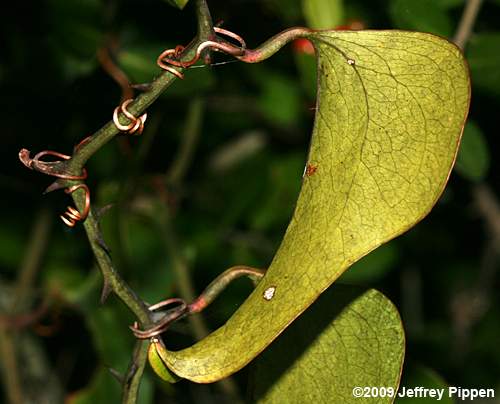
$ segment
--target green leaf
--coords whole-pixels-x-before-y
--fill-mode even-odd
[[[315,29],[333,29],[343,22],[343,0],[302,0],[303,13],[308,27]]]
[[[128,45],[121,49],[117,56],[118,63],[130,80],[135,83],[147,83],[162,73],[162,71],[155,62],[159,54],[168,47],[163,44],[155,43],[148,43],[141,41],[136,41],[135,43]],[[191,80],[179,80],[174,83],[168,92],[164,93],[161,97],[169,98],[181,95],[189,96],[193,94],[198,94],[211,88],[215,85],[215,80],[214,75],[209,66],[200,66],[187,70],[186,77],[191,74]]]
[[[101,366],[95,373],[89,385],[66,398],[65,404],[98,404],[117,403],[121,402],[122,389],[118,381],[114,379],[109,370]],[[154,392],[152,380],[145,374],[141,380],[137,404],[149,404],[153,403],[153,394]]]
[[[25,251],[25,244],[26,242],[18,226],[13,223],[7,223],[9,218],[7,213],[5,213],[2,218],[3,226],[0,226],[0,265],[3,269],[4,272],[7,267],[12,270],[17,269]]]
[[[293,211],[293,204],[289,202],[298,194],[300,187],[300,175],[303,170],[303,163],[304,155],[301,153],[290,153],[285,158],[274,155],[268,173],[267,181],[264,179],[266,186],[264,190],[265,197],[259,196],[261,202],[259,205],[252,208],[253,212],[249,214],[251,228],[264,232],[280,226],[286,225]],[[263,181],[262,177],[259,181]]]
[[[353,263],[380,245],[409,229],[427,214],[442,193],[454,161],[468,109],[470,96],[468,70],[461,53],[457,47],[443,39],[429,34],[399,31],[333,31],[311,33],[306,36],[314,42],[318,57],[318,106],[308,160],[309,174],[305,176],[294,214],[281,244],[266,274],[253,292],[223,326],[204,339],[189,348],[166,355],[166,362],[172,371],[182,377],[198,382],[210,382],[221,379],[242,368],[260,353],[331,284]]]
[[[120,50],[117,56],[118,63],[133,83],[145,83],[151,81],[153,77],[158,76],[161,72],[156,63],[152,63],[165,48],[165,45],[159,43],[155,44],[149,43],[142,43],[138,44],[129,45]]]
[[[81,268],[75,267],[62,262],[50,262],[45,265],[44,270],[42,274],[45,288],[48,293],[56,294],[68,302],[75,305],[79,305],[81,309],[88,309],[88,303],[93,310],[95,307],[95,302],[88,302],[89,297],[94,298],[97,291],[97,295],[102,285],[102,278],[96,269],[87,275],[82,274]]]
[[[473,122],[468,122],[465,128],[461,145],[457,158],[455,169],[463,176],[472,181],[481,181],[487,174],[490,163],[490,156],[489,149],[483,134],[479,127]]]
[[[104,364],[122,371],[126,369],[130,356],[133,340],[123,336],[123,324],[126,320],[119,316],[117,310],[108,305],[101,307],[90,316],[87,316],[87,325],[93,336],[95,348]]]
[[[175,7],[182,10],[188,2],[190,0],[165,0],[166,2]]]
[[[88,74],[97,66],[96,54],[98,47],[102,45],[104,32],[103,15],[103,3],[98,0],[81,0],[74,2],[70,2],[63,0],[49,0],[49,11],[51,31],[49,35],[49,39],[54,53],[58,56],[63,72],[68,79],[73,79],[79,76]]]
[[[180,380],[177,376],[170,371],[165,365],[162,358],[162,353],[166,351],[161,341],[155,338],[153,338],[150,343],[148,350],[148,361],[151,367],[158,376],[163,380],[169,383],[175,383]]]
[[[303,87],[307,95],[311,97],[312,100],[315,95],[317,83],[316,70],[315,60],[314,55],[312,55],[301,52],[296,51],[294,56],[298,71],[299,71]]]
[[[288,404],[315,403],[325,402],[327,396],[328,402],[357,403],[361,400],[352,396],[353,388],[359,386],[380,386],[391,387],[397,392],[404,356],[405,344],[404,333],[398,312],[389,300],[378,291],[371,289],[366,291],[346,286],[335,286],[330,288],[266,350],[256,360],[252,366],[253,380],[252,402],[261,403],[283,403],[283,396]],[[378,404],[393,402],[390,397],[377,399]]]
[[[65,402],[68,404],[90,404],[105,403],[120,402],[121,392],[120,384],[112,377],[108,370],[103,367],[101,367],[95,374],[88,386],[82,389],[68,397]]]
[[[265,0],[267,1],[260,2],[265,11],[277,17],[283,21],[284,25],[289,26],[295,25],[303,18],[303,14],[300,2],[296,0]]]
[[[467,50],[467,57],[470,67],[474,86],[480,89],[495,95],[500,95],[500,54],[498,50],[500,46],[500,32],[491,32],[493,33],[478,34],[473,36],[470,41]]]
[[[462,6],[465,4],[465,0],[436,0],[435,3],[441,8],[445,10],[460,7],[458,6]]]
[[[445,36],[450,36],[453,30],[452,21],[450,17],[442,7],[434,0],[392,0],[390,7],[390,13],[395,25],[397,28],[423,31]]]
[[[295,123],[299,117],[300,109],[300,94],[292,79],[288,78],[282,74],[277,74],[267,73],[262,82],[262,93],[259,98],[258,102],[263,115],[277,125],[289,126]]]

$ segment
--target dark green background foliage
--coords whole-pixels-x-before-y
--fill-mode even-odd
[[[40,321],[14,334],[25,394],[46,402],[117,402],[120,390],[104,367],[125,371],[135,339],[126,327],[135,320],[113,296],[100,307],[101,279],[81,226],[69,231],[57,218],[70,200],[63,192],[40,196],[51,179],[24,169],[16,157],[21,147],[36,151],[52,149],[69,154],[75,144],[107,122],[120,99],[120,88],[103,70],[95,55],[105,45],[133,82],[145,82],[160,73],[154,62],[162,49],[189,42],[196,32],[192,4],[180,12],[161,0],[134,1],[50,0],[24,3],[11,2],[2,8],[0,76],[2,121],[0,228],[0,305],[4,314],[0,326],[4,330],[16,286],[34,223],[48,217],[49,230],[36,279],[16,309],[17,314],[31,312],[50,295],[50,309]],[[288,223],[300,185],[314,114],[314,71],[312,59],[290,46],[259,66],[236,63],[189,70],[184,81],[175,83],[148,111],[149,117],[143,137],[115,139],[92,158],[87,167],[94,206],[114,205],[101,219],[104,235],[118,269],[142,298],[151,303],[179,293],[173,267],[178,259],[185,260],[197,293],[227,267],[238,264],[268,267]],[[485,1],[466,50],[472,74],[473,96],[470,115],[456,166],[447,189],[431,214],[411,231],[370,254],[341,277],[344,282],[377,288],[391,298],[401,312],[407,335],[407,353],[402,382],[409,385],[494,387],[500,395],[500,334],[498,186],[492,179],[499,168],[494,152],[499,146],[497,133],[500,98],[500,2]],[[359,22],[369,29],[397,28],[427,31],[452,37],[464,7],[463,0],[417,1],[407,0],[345,0],[341,25]],[[299,0],[235,0],[209,2],[214,20],[243,36],[251,48],[288,26],[306,24]],[[182,382],[172,386],[160,383],[148,369],[142,385],[141,403],[211,403],[229,401],[217,387]],[[246,281],[237,281],[204,315],[211,330],[224,322],[251,290]],[[194,132],[194,149],[180,178],[171,169],[183,139]],[[171,330],[169,337],[171,347],[185,347],[194,341],[189,324],[183,321]],[[243,369],[235,377],[244,397],[248,371]],[[215,63],[231,59],[215,54]],[[178,248],[169,248],[174,235]],[[3,370],[9,365],[2,355]]]

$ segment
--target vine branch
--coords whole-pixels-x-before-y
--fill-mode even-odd
[[[105,284],[104,297],[111,291],[115,293],[130,309],[136,316],[142,325],[146,326],[152,323],[150,312],[142,301],[124,281],[119,274],[113,267],[111,259],[102,239],[95,211],[91,209],[87,218],[83,224],[92,249],[103,275]],[[108,142],[121,132],[110,120],[107,124],[87,139],[77,149],[67,164],[67,173],[80,173],[89,158]],[[148,90],[140,95],[128,106],[128,110],[136,116],[142,114],[158,97],[164,91],[173,83],[176,77],[168,72],[164,72],[148,86]],[[214,34],[213,31],[211,17],[205,0],[197,0],[196,5],[198,24],[198,35],[182,53],[182,58],[190,59],[194,56],[197,48],[200,44],[212,38]],[[72,195],[76,205],[80,210],[83,205],[84,192],[75,191]]]
[[[91,247],[104,279],[103,300],[112,292],[132,311],[142,325],[147,327],[154,323],[151,314],[144,302],[139,298],[114,268],[108,251],[99,228],[98,213],[91,208],[83,224]],[[64,161],[43,163],[37,161],[39,167],[28,165],[29,168],[36,169],[50,175],[61,174],[54,184],[49,187],[47,191],[68,187],[72,185],[83,184],[81,175],[88,160],[107,143],[121,132],[111,119],[107,124],[82,142],[76,147],[72,156]],[[147,358],[147,348],[148,344],[138,340],[129,369],[128,374],[123,383],[123,403],[131,404],[136,402],[140,382]],[[206,0],[196,0],[196,13],[198,24],[198,34],[188,47],[184,49],[180,56],[188,60],[194,57],[197,47],[204,42],[213,39],[214,34],[212,21]],[[176,77],[168,72],[163,72],[148,86],[146,91],[137,97],[128,107],[129,113],[139,116],[150,105],[173,83]],[[84,210],[86,194],[83,190],[77,190],[71,195],[79,211]],[[29,159],[29,152],[23,150],[19,157],[25,164]]]
[[[29,151],[23,149],[20,153],[21,161],[30,168],[57,177],[56,181],[48,187],[47,192],[57,189],[66,188],[66,192],[71,191],[71,195],[79,212],[85,212],[78,220],[84,220],[83,225],[91,247],[103,276],[104,283],[102,297],[103,302],[112,291],[131,310],[146,330],[155,324],[155,318],[149,308],[135,293],[114,268],[109,251],[106,246],[99,228],[99,213],[90,207],[88,189],[82,182],[86,177],[85,164],[97,151],[121,132],[118,112],[114,112],[116,116],[97,131],[76,146],[71,157],[54,152],[46,151],[38,154],[59,156],[63,161],[45,162],[29,158]],[[140,87],[146,90],[133,100],[128,100],[120,106],[122,114],[130,119],[136,116],[132,131],[141,130],[145,120],[145,111],[174,81],[178,77],[182,78],[182,71],[198,61],[200,57],[205,56],[205,62],[209,62],[208,51],[217,50],[229,54],[246,63],[256,63],[268,58],[290,41],[299,37],[307,37],[312,31],[306,28],[293,28],[276,35],[255,50],[247,50],[244,42],[241,37],[228,31],[214,27],[206,0],[195,0],[197,23],[197,35],[186,48],[181,47],[166,51],[166,57],[172,55],[173,59],[163,58],[161,67],[166,70],[153,81],[145,86]],[[148,344],[138,340],[127,376],[123,383],[123,403],[131,404],[136,402],[139,385],[147,357]],[[216,36],[216,32],[241,42],[239,47]],[[203,299],[196,308],[201,310],[206,303]]]

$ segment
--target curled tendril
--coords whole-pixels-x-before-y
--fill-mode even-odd
[[[45,150],[38,153],[32,158],[30,158],[30,152],[26,149],[22,149],[19,153],[19,157],[22,163],[27,167],[33,170],[39,171],[48,175],[63,179],[72,180],[82,180],[87,178],[87,172],[84,167],[81,175],[72,175],[54,171],[56,170],[51,169],[51,165],[58,163],[58,161],[50,162],[42,161],[41,158],[47,155],[57,157],[63,160],[68,160],[72,157],[55,151],[49,150]]]
[[[247,46],[246,47],[246,43],[242,37],[228,30],[220,28],[221,27],[214,27],[214,31],[219,34],[221,34],[229,37],[239,42],[242,50],[245,50]]]
[[[32,158],[30,158],[30,152],[23,148],[19,153],[19,158],[24,165],[29,168],[57,178],[68,180],[83,180],[87,178],[87,172],[85,168],[82,169],[82,174],[78,175],[71,175],[56,169],[62,162],[64,160],[70,160],[71,156],[50,150],[45,150],[38,153]],[[68,205],[67,209],[60,217],[67,226],[74,227],[77,222],[85,220],[90,210],[90,191],[86,184],[80,184],[68,187],[64,190],[68,195],[79,189],[85,190],[85,204],[82,212]],[[49,187],[46,191],[47,192],[64,187],[63,183],[56,182]],[[55,156],[61,160],[47,162],[40,159],[45,156]],[[77,148],[82,144],[80,143]]]
[[[136,117],[131,113],[127,110],[128,105],[134,100],[132,99],[128,99],[123,102],[119,106],[115,108],[113,115],[113,121],[116,127],[121,131],[126,132],[129,134],[134,134],[139,135],[143,132],[145,122],[147,118],[147,113],[145,113],[139,117]],[[131,122],[126,125],[120,124],[118,113],[121,112]]]
[[[157,65],[161,68],[173,74],[180,79],[184,79],[184,75],[179,71],[175,69],[169,65],[171,60],[169,57],[172,56],[177,59],[179,58],[181,54],[185,47],[179,45],[174,49],[168,49],[164,51],[158,56],[157,61]]]
[[[85,192],[85,203],[84,208],[82,212],[71,206],[68,206],[66,212],[60,216],[61,220],[69,227],[74,227],[77,222],[85,220],[89,213],[90,209],[90,192],[88,187],[84,184],[78,184],[65,189],[65,193],[70,194],[79,189],[83,189]]]
[[[140,330],[137,323],[134,323],[130,328],[134,334],[138,339],[148,339],[159,335],[166,331],[171,324],[188,313],[188,306],[183,299],[177,298],[170,298],[148,307],[150,311],[155,311],[166,306],[173,304],[178,304],[178,306],[172,309],[168,310],[159,322],[151,328],[144,330]]]
[[[173,67],[187,68],[196,63],[200,58],[203,51],[207,49],[216,50],[235,56],[242,56],[245,52],[246,48],[246,44],[242,37],[230,31],[218,27],[214,27],[214,31],[219,34],[224,35],[239,42],[239,48],[228,42],[218,39],[214,41],[205,41],[198,46],[195,56],[190,61],[181,61],[179,60],[184,47],[179,45],[174,49],[168,49],[162,52],[157,59],[157,63],[159,67],[173,74],[183,80],[184,74]]]
[[[212,281],[202,293],[191,304],[186,304],[184,300],[179,298],[170,298],[148,307],[150,311],[154,311],[172,304],[177,304],[178,306],[165,312],[164,316],[152,327],[145,330],[140,330],[137,323],[130,327],[137,339],[147,339],[158,336],[167,330],[171,324],[184,316],[200,312],[204,309],[234,280],[243,276],[246,276],[257,283],[264,275],[265,271],[260,269],[240,265],[229,268]]]

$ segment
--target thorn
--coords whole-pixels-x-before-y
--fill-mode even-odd
[[[57,177],[62,179],[73,180],[82,180],[87,178],[87,172],[83,167],[81,175],[74,175],[69,173],[67,169],[67,164],[66,160],[70,160],[71,156],[67,155],[51,150],[45,150],[38,153],[32,158],[30,156],[30,151],[26,149],[21,149],[18,155],[21,162],[28,168],[42,173],[48,175]],[[43,161],[39,159],[45,156],[50,156],[59,158],[59,160],[53,161]]]
[[[102,237],[103,236],[99,233],[97,237],[94,241],[103,249],[108,256],[110,256],[111,252],[110,248],[107,245]]]
[[[100,218],[112,208],[114,207],[114,204],[108,204],[104,206],[97,209],[95,213],[95,215],[98,221],[100,220]]]
[[[108,370],[115,380],[119,382],[121,386],[124,382],[124,376],[114,368],[108,367]]]
[[[137,83],[139,84],[134,84],[130,85],[131,88],[142,92],[146,92],[150,91],[152,87],[152,83]]]
[[[130,367],[125,379],[124,382],[128,386],[136,373],[138,368],[137,364],[134,362]]]
[[[104,304],[107,299],[112,291],[112,288],[109,282],[105,277],[104,279],[103,288],[101,293],[100,302],[102,304]]]
[[[43,195],[61,189],[65,188],[67,186],[59,179],[55,181],[50,185],[43,191]]]

